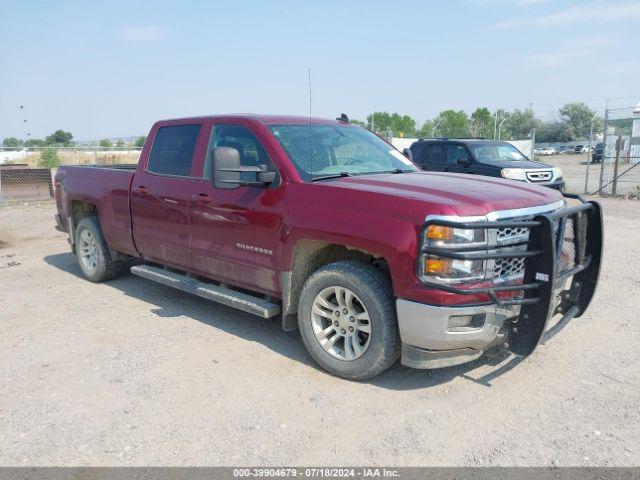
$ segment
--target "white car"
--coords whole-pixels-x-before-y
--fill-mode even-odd
[[[543,147],[538,149],[534,149],[534,154],[538,155],[543,156],[555,155],[557,153],[555,149],[552,147]]]

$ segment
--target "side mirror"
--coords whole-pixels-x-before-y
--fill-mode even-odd
[[[234,189],[243,186],[265,186],[275,181],[277,172],[267,171],[267,165],[249,166],[242,166],[241,164],[239,151],[235,148],[222,146],[214,148],[212,157],[213,163],[213,187],[221,189]],[[256,181],[247,181],[241,180],[241,172],[256,172]]]

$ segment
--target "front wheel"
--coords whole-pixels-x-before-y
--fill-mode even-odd
[[[331,373],[348,379],[361,380],[373,377],[390,367],[399,358],[399,338],[393,293],[388,277],[373,266],[350,261],[342,261],[327,265],[312,274],[305,283],[298,308],[298,324],[302,339],[309,353],[320,366]]]

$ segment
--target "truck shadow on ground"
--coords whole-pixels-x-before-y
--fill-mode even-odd
[[[149,312],[161,318],[187,317],[252,342],[260,343],[276,353],[324,372],[315,364],[306,351],[297,331],[285,332],[281,329],[280,318],[264,319],[217,304],[154,282],[148,281],[132,275],[125,275],[101,285],[116,289],[130,297],[155,305]],[[470,363],[454,367],[434,370],[417,370],[403,366],[398,362],[386,372],[367,382],[377,387],[396,390],[409,390],[426,388],[446,383],[458,377],[463,378],[483,386],[490,387],[492,381],[510,371],[522,362],[523,358],[513,356],[501,348]],[[45,256],[44,260],[47,264],[80,278],[84,279],[73,255],[68,253]],[[484,375],[477,377],[470,374],[477,369],[482,369]],[[485,373],[488,366],[490,371]]]

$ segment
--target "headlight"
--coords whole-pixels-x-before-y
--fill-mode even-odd
[[[436,255],[423,253],[420,257],[420,267],[422,279],[428,282],[433,281],[444,283],[471,281],[484,279],[485,273],[485,262],[481,260],[462,260],[441,258]],[[462,229],[430,224],[424,231],[423,245],[427,247],[444,249],[451,248],[476,248],[482,251],[486,249],[487,241],[484,229]]]
[[[524,181],[526,180],[526,174],[524,169],[514,168],[506,168],[501,170],[502,177],[515,180]]]
[[[553,167],[552,170],[554,179],[558,179],[562,177],[562,170],[558,167]]]
[[[425,245],[441,248],[465,246],[486,246],[485,230],[481,229],[462,229],[436,225],[429,225],[425,232]]]

